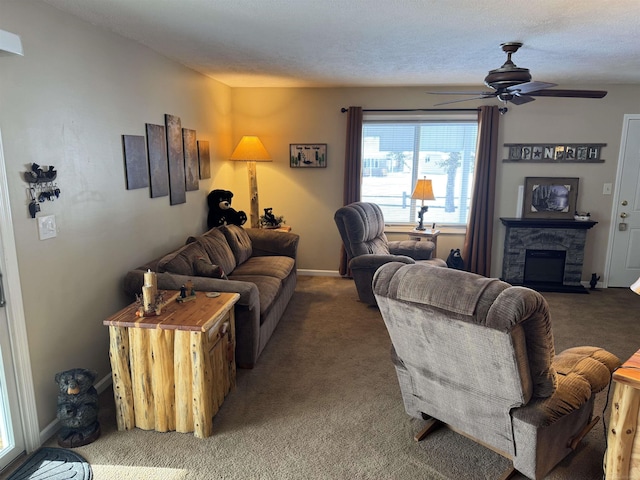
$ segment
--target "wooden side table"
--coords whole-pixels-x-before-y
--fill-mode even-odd
[[[165,292],[169,297],[159,316],[136,317],[138,305],[132,304],[105,320],[103,324],[109,326],[110,340],[110,355],[118,430],[127,430],[137,427],[145,430],[191,432],[199,439],[212,435],[212,419],[235,384],[235,320],[233,307],[240,297],[238,293],[221,293],[218,297],[210,298],[203,292],[197,292],[195,300],[183,303],[175,302],[178,292]]]
[[[613,374],[613,380],[615,384],[608,433],[607,449],[605,457],[606,480],[628,480],[640,478],[640,418],[639,414],[640,406],[640,349],[631,357],[618,369]]]
[[[421,231],[417,230],[413,230],[407,233],[411,239],[419,241],[423,239],[433,242],[435,246],[433,254],[433,257],[435,257],[437,252],[437,238],[440,233],[440,230],[427,229]]]

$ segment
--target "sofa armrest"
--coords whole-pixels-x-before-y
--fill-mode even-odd
[[[436,245],[431,241],[402,240],[404,241],[392,241],[388,242],[388,246],[390,253],[397,255],[404,255],[412,258],[415,260],[427,260],[431,259]]]
[[[297,251],[299,240],[299,235],[291,233],[257,228],[247,228],[245,230],[252,242],[253,256],[287,256],[295,259],[297,255]]]
[[[240,297],[238,304],[259,311],[260,306],[259,299],[259,293],[257,287],[254,283],[234,280],[229,280],[204,277],[181,275],[169,273],[157,273],[157,284],[159,290],[180,290],[181,286],[191,281],[195,290],[206,292],[211,291],[239,293]],[[132,302],[136,294],[140,294],[144,280],[144,270],[134,270],[127,273],[124,280],[125,292],[132,296]]]

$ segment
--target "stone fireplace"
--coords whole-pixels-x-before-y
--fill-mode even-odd
[[[585,244],[587,230],[593,227],[597,222],[553,219],[530,219],[500,218],[501,222],[506,226],[502,275],[502,280],[514,285],[522,285],[541,291],[552,291],[588,293],[581,283]]]

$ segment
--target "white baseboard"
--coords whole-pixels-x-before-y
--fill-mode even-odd
[[[340,275],[338,271],[321,270],[305,269],[298,269],[297,271],[298,275],[315,276],[324,276],[339,277]]]
[[[59,420],[56,418],[40,432],[40,445],[42,445],[51,439],[55,435],[56,435],[60,428]],[[108,374],[96,383],[94,385],[99,395],[106,390],[112,383],[112,375],[110,371]]]

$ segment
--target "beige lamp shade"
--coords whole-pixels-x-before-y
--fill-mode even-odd
[[[272,158],[260,140],[257,136],[243,136],[231,155],[230,160],[239,161],[272,161]]]
[[[435,200],[432,184],[432,180],[424,178],[418,180],[416,184],[415,188],[411,196],[412,199],[421,200]]]
[[[637,279],[630,287],[631,290],[640,295],[640,278]]]

